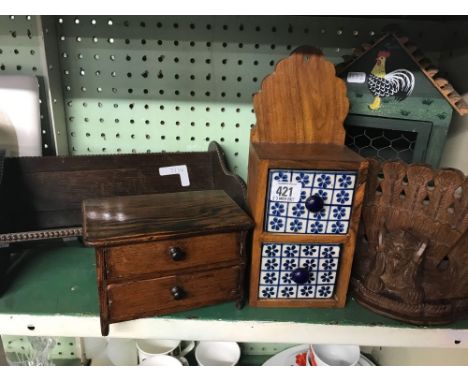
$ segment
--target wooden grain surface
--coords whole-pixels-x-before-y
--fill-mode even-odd
[[[267,143],[254,143],[252,144],[259,158],[263,160],[286,160],[297,161],[332,162],[344,162],[359,163],[364,159],[359,155],[347,147],[342,145],[332,144],[316,144],[282,143]]]
[[[251,142],[290,143],[310,143],[343,144],[345,136],[343,124],[349,108],[345,83],[340,79],[336,77],[334,65],[325,59],[321,53],[313,48],[299,48],[291,56],[279,62],[276,67],[274,72],[262,81],[261,89],[254,97],[254,107],[257,120],[256,127],[251,131]]]
[[[236,230],[246,230],[252,226],[252,222],[248,215],[222,190],[207,190],[205,191],[196,191],[119,197],[96,199],[90,199],[83,202],[83,236],[86,244],[96,246],[104,246],[165,239],[205,233],[226,232]]]
[[[240,233],[233,232],[192,237],[134,244],[114,247],[109,247],[106,252],[106,261],[108,280],[133,277],[148,277],[148,275],[158,275],[183,271],[189,268],[204,267],[225,262],[239,263],[241,259],[240,248]],[[176,261],[171,258],[170,248],[177,248],[185,254],[184,259]]]
[[[108,292],[110,321],[114,322],[156,315],[171,312],[175,312],[237,299],[240,292],[239,287],[240,267],[235,266],[213,270],[165,277],[118,284],[110,284],[107,288]],[[183,289],[186,294],[184,298],[176,301],[171,293],[171,289],[176,286]]]

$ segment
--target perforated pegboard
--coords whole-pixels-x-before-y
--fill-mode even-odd
[[[0,15],[0,75],[5,74],[14,74],[33,75],[37,77],[39,85],[40,108],[42,135],[43,155],[54,154],[54,148],[52,142],[50,123],[44,78],[47,70],[44,66],[41,57],[42,49],[37,26],[37,16],[10,16]]]
[[[320,47],[331,61],[338,62],[355,47],[369,39],[392,21],[382,18],[362,20],[358,18],[290,17],[180,16],[176,17],[102,16],[57,17],[57,28],[65,102],[69,147],[71,154],[172,151],[205,151],[209,141],[215,140],[222,144],[232,169],[246,180],[249,136],[250,129],[255,122],[252,106],[252,94],[259,90],[261,80],[274,70],[275,63],[288,55],[296,47],[306,44]],[[398,20],[407,26],[407,30],[416,32],[414,22]],[[432,32],[431,40],[435,45],[441,37]]]

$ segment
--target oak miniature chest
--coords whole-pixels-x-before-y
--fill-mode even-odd
[[[97,273],[100,303],[101,329],[103,335],[108,335],[110,323],[186,310],[232,300],[241,303],[243,296],[243,285],[245,262],[245,235],[253,224],[248,215],[222,190],[195,191],[118,197],[89,200],[83,201],[83,236],[86,244],[96,247]]]

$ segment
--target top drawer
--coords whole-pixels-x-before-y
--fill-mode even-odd
[[[241,258],[240,245],[240,232],[226,233],[167,240],[112,247],[106,248],[106,259],[107,277],[111,279],[117,278],[134,277],[152,274],[165,274],[194,267],[232,261],[240,262]]]
[[[305,170],[277,169],[270,169],[269,174],[264,231],[268,232],[302,234],[334,234],[343,235],[347,234],[352,211],[352,205],[357,175],[356,171]]]

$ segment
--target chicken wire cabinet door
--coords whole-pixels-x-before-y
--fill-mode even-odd
[[[268,192],[264,230],[267,232],[303,234],[333,234],[346,235],[348,231],[356,180],[356,171],[303,170],[270,169],[269,176]]]

